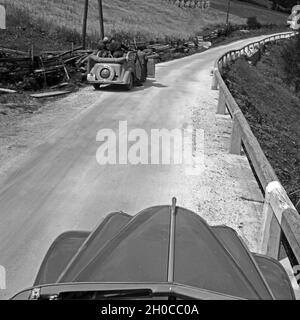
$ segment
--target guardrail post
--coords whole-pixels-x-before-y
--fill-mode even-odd
[[[219,92],[219,96],[217,110],[217,114],[224,115],[226,110],[226,105],[225,96],[222,89],[220,87]]]
[[[237,114],[234,114],[233,117],[233,125],[231,137],[230,148],[230,153],[233,154],[240,155],[241,153],[241,149],[242,139],[238,121],[237,116]]]
[[[278,260],[279,254],[281,235],[281,229],[279,224],[274,214],[273,210],[268,201],[266,198],[263,211],[263,215],[265,220],[263,225],[264,227],[264,232],[262,240],[261,249],[261,254],[263,254],[271,257],[277,260]]]
[[[282,214],[282,230],[293,254],[297,261],[297,265],[300,265],[300,219],[299,214],[296,209],[290,207],[290,208],[284,210]]]
[[[284,200],[283,192],[283,188],[278,181],[273,181],[266,187],[264,208],[263,209],[263,233],[261,238],[260,253],[271,257],[278,260],[279,256],[281,236],[281,231],[282,213],[289,207]],[[276,204],[273,203],[275,198],[277,202]]]
[[[223,60],[221,60],[219,66],[218,65],[219,69],[219,71],[222,75],[224,65],[223,64]]]
[[[216,74],[218,72],[218,68],[215,67],[213,73],[213,77],[211,89],[214,90],[218,90],[218,80]]]

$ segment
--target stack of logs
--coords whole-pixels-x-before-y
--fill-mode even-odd
[[[35,80],[40,83],[46,86],[53,83],[56,79],[64,77],[68,80],[70,80],[69,70],[73,67],[89,54],[92,53],[92,50],[82,50],[78,48],[67,51],[48,51],[42,52],[38,55],[35,55],[31,49],[30,52],[26,52],[4,48],[0,48],[0,81],[2,82],[14,84],[22,83],[27,79]]]

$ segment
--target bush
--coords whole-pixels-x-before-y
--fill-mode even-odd
[[[247,25],[249,29],[259,29],[261,28],[261,24],[257,19],[256,17],[250,17],[248,18],[247,19]]]

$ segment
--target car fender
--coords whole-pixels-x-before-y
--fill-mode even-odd
[[[130,73],[131,74],[134,76],[134,73],[133,69],[129,68],[131,69],[126,70],[124,76],[123,80],[125,82],[123,83],[129,84]]]

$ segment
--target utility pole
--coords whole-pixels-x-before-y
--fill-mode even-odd
[[[100,35],[101,39],[103,39],[105,35],[104,30],[104,24],[103,13],[103,9],[102,0],[98,0],[99,6],[99,13],[100,29]]]
[[[82,36],[82,45],[83,49],[86,49],[86,42],[87,26],[88,10],[89,0],[85,0],[84,13],[83,21]]]
[[[4,29],[5,31],[6,27],[6,9],[4,4],[0,3],[0,29]]]
[[[231,0],[228,0],[227,12],[226,21],[226,28],[228,28],[229,20],[230,8]]]

